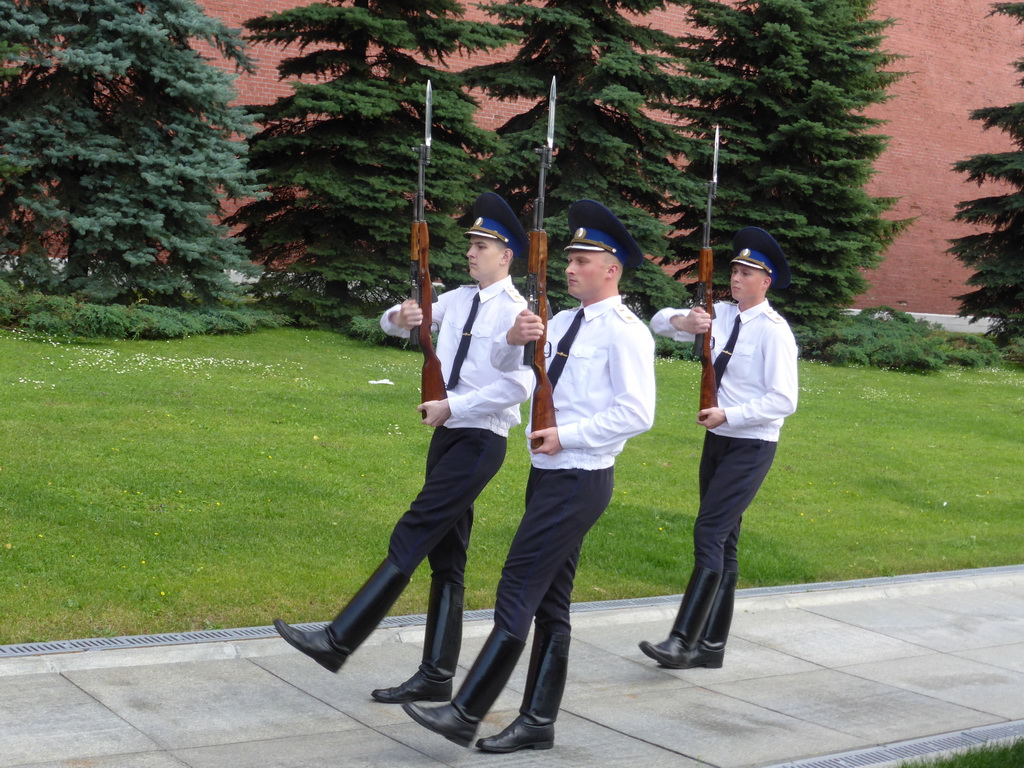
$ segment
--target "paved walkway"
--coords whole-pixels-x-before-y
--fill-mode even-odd
[[[893,765],[895,760],[992,741],[1024,737],[1024,566],[741,592],[724,669],[675,671],[656,668],[636,647],[640,639],[662,640],[675,614],[676,598],[577,607],[569,677],[554,750],[496,756],[458,747],[414,724],[398,706],[378,705],[367,695],[372,688],[401,681],[418,665],[422,626],[379,629],[335,677],[275,638],[0,657],[0,766],[119,768],[352,768],[358,766],[622,766],[730,768],[800,766],[830,768]],[[525,675],[525,657],[479,733],[494,734],[515,716]],[[490,620],[469,620],[462,661],[471,663],[491,627]]]

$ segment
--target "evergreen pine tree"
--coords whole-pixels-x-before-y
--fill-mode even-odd
[[[481,87],[493,98],[533,105],[498,128],[504,150],[493,162],[486,181],[529,217],[537,194],[538,158],[533,150],[544,143],[548,116],[548,90],[553,75],[557,84],[555,159],[549,172],[544,212],[551,243],[548,276],[549,296],[564,305],[567,301],[561,254],[556,245],[568,242],[566,211],[573,201],[590,197],[614,210],[647,254],[657,261],[669,254],[669,228],[664,219],[677,204],[702,205],[705,187],[678,170],[686,143],[682,134],[666,121],[669,104],[687,97],[678,39],[636,19],[666,6],[685,5],[685,0],[548,0],[540,4],[525,0],[512,0],[483,6],[490,15],[523,35],[522,47],[510,61],[472,68],[464,74],[468,83]],[[645,317],[664,305],[678,305],[683,289],[650,260],[640,270],[627,270],[622,287],[631,306]]]
[[[0,83],[11,78],[17,74],[19,70],[10,64],[15,63],[15,58],[22,50],[11,45],[5,41],[0,41]],[[6,159],[6,149],[0,144],[0,184],[5,179],[10,177],[19,172],[18,166]]]
[[[257,189],[237,150],[245,146],[233,139],[249,129],[242,110],[228,106],[233,96],[232,75],[209,63],[192,45],[204,40],[238,68],[251,68],[237,36],[201,11],[193,0],[0,0],[0,26],[7,42],[24,46],[24,65],[16,77],[0,86],[0,146],[24,173],[0,182],[0,256],[12,269],[12,277],[24,287],[59,293],[75,293],[95,302],[208,303],[241,295],[227,271],[252,271],[246,252],[211,217],[219,213],[223,197],[251,197]]]
[[[465,240],[453,217],[486,189],[478,185],[481,158],[493,150],[493,136],[474,125],[475,102],[464,92],[460,74],[435,68],[456,52],[475,53],[511,42],[514,38],[493,25],[464,21],[462,5],[451,0],[330,0],[251,20],[245,24],[254,42],[295,47],[299,54],[281,62],[279,76],[291,82],[294,93],[260,109],[263,128],[250,142],[250,159],[270,188],[270,196],[242,208],[231,221],[244,225],[243,237],[267,270],[256,289],[304,323],[341,327],[352,316],[369,313],[409,295],[409,227],[417,170],[416,147],[424,142],[425,84],[433,82],[432,158],[426,174],[427,219],[430,230],[432,278],[458,283],[468,281],[464,266]]]
[[[954,165],[955,170],[968,174],[969,179],[980,184],[986,181],[1002,182],[1013,190],[1001,195],[994,195],[959,203],[955,220],[991,227],[989,231],[953,239],[951,251],[963,264],[977,271],[966,282],[977,289],[957,297],[962,302],[960,316],[992,318],[993,323],[989,332],[1004,341],[1024,336],[1024,101],[1006,106],[978,109],[971,114],[972,119],[981,121],[986,129],[997,128],[1007,133],[1017,148],[1013,151],[977,155]],[[993,12],[1009,16],[1024,23],[1024,3],[996,3]],[[1024,58],[1014,63],[1016,71],[1024,73]]]
[[[872,163],[883,152],[888,138],[874,132],[882,121],[865,116],[864,109],[887,100],[886,88],[901,75],[884,70],[896,57],[881,50],[882,34],[891,22],[870,17],[875,0],[742,0],[737,3],[691,0],[694,33],[688,40],[695,98],[678,112],[697,134],[713,135],[713,125],[721,124],[722,138],[714,230],[721,262],[716,270],[719,286],[725,282],[731,235],[744,226],[759,226],[771,232],[781,244],[792,269],[792,287],[771,297],[795,324],[813,329],[834,318],[868,287],[862,272],[879,264],[882,252],[906,223],[881,219],[895,199],[869,196],[864,189],[873,172]],[[690,259],[699,245],[703,210],[684,208],[676,224],[691,235],[678,239],[678,259]],[[704,150],[688,170],[706,178],[710,170],[710,153]]]

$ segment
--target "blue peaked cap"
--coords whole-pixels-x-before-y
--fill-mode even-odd
[[[488,192],[479,196],[473,204],[472,213],[474,221],[470,229],[464,233],[468,236],[480,236],[495,239],[513,251],[514,259],[522,256],[528,246],[528,237],[520,222],[504,199],[493,192]]]
[[[573,234],[572,240],[565,250],[580,250],[603,251],[613,254],[627,267],[639,267],[644,261],[644,254],[628,231],[611,210],[596,201],[583,199],[572,204],[568,212],[569,227]]]
[[[771,278],[770,289],[784,289],[790,286],[791,278],[788,264],[780,246],[768,232],[758,227],[748,227],[738,231],[733,238],[733,255],[732,263],[739,263],[765,270]]]

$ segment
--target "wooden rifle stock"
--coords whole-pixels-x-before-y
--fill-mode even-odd
[[[535,374],[535,384],[531,409],[531,423],[533,431],[556,427],[556,422],[553,401],[553,389],[547,375],[545,354],[547,345],[548,308],[546,290],[548,251],[547,233],[544,229],[544,203],[547,171],[551,166],[555,129],[556,80],[552,77],[548,100],[548,117],[546,143],[535,150],[539,156],[539,173],[534,211],[534,227],[528,234],[529,240],[528,271],[526,287],[528,309],[540,317],[543,323],[543,332],[539,339],[524,345],[524,363],[532,368]],[[531,447],[537,449],[544,443],[542,439],[531,439]]]
[[[547,343],[547,331],[548,313],[546,293],[547,243],[547,233],[543,230],[531,230],[529,234],[528,272],[526,286],[526,297],[529,310],[540,317],[544,323],[544,332],[537,341],[529,342],[524,348],[524,363],[530,366],[535,374],[535,385],[532,400],[531,421],[533,431],[556,426],[552,387],[547,376],[545,354]],[[530,442],[533,448],[539,447],[543,441],[539,439],[535,439]]]
[[[710,332],[695,335],[694,350],[702,365],[699,404],[699,410],[718,407],[716,375],[712,360],[712,333]],[[699,254],[699,279],[697,289],[697,304],[701,306],[713,317],[713,290],[712,286],[713,258],[712,248],[701,248]]]
[[[434,349],[431,334],[433,293],[429,270],[429,236],[427,223],[423,221],[413,221],[411,227],[411,261],[412,299],[418,303],[423,313],[423,322],[410,330],[410,345],[414,348],[420,348],[424,358],[421,375],[421,402],[446,399],[447,395],[443,379],[441,363]]]
[[[706,210],[702,246],[699,252],[697,295],[697,304],[705,309],[710,318],[714,318],[712,277],[714,264],[713,253],[710,243],[712,205],[717,193],[719,148],[720,131],[716,124],[715,129],[712,177],[708,184]],[[717,379],[712,360],[713,337],[710,328],[707,333],[695,335],[694,350],[702,365],[702,371],[699,402],[699,410],[718,407],[717,392]]]

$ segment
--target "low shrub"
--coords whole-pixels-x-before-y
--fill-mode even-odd
[[[1018,365],[1024,365],[1024,338],[1016,338],[1011,340],[1003,350],[1002,355],[1005,361]]]
[[[381,329],[378,317],[353,317],[348,323],[348,335],[370,344],[402,348],[408,346],[408,341],[402,338],[389,335]]]
[[[943,349],[948,365],[955,365],[972,368],[979,368],[997,366],[1003,361],[1003,357],[997,344],[990,337],[979,334],[957,333],[949,333],[944,336]]]
[[[695,360],[696,358],[694,354],[692,342],[679,342],[664,336],[653,334],[655,342],[655,356],[663,358],[689,360]]]
[[[223,333],[246,333],[262,328],[281,327],[287,323],[283,317],[249,306],[198,307],[176,308],[140,304],[130,305],[101,305],[84,302],[72,296],[54,296],[33,292],[20,292],[0,279],[0,323],[42,335],[73,339],[156,339],[179,338],[191,335]]]
[[[7,283],[0,278],[0,325],[7,326],[11,325],[14,320],[14,313],[13,308],[16,296],[15,290]]]
[[[823,329],[800,329],[798,336],[803,357],[835,364],[872,366],[891,370],[925,371],[938,370],[950,360],[943,339],[937,326],[890,307],[881,306],[864,310],[854,315],[846,316],[833,325]]]

